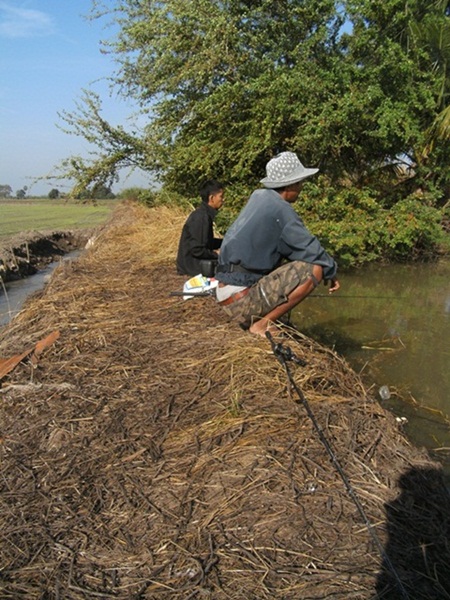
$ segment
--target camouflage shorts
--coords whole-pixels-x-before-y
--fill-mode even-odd
[[[241,321],[243,326],[250,326],[254,318],[259,318],[264,316],[276,307],[287,301],[287,297],[295,288],[304,283],[312,277],[314,265],[300,261],[293,261],[285,264],[263,277],[251,287],[249,293],[241,299],[228,305],[223,306],[223,310],[231,317]]]

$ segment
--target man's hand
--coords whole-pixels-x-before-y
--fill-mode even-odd
[[[335,292],[340,289],[340,284],[338,280],[336,279],[331,279],[330,282],[329,294],[331,294]],[[325,279],[325,284],[326,286],[328,282]]]

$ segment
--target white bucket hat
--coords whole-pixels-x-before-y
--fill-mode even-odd
[[[294,152],[282,152],[267,163],[266,168],[266,177],[260,181],[267,188],[281,188],[298,182],[317,173],[319,169],[315,168],[305,168]]]

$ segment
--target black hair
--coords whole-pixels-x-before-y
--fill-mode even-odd
[[[207,180],[202,186],[200,190],[200,195],[203,202],[208,203],[210,195],[213,195],[223,190],[224,188],[223,184],[216,180]]]

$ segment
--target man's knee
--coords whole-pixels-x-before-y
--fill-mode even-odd
[[[321,266],[319,265],[313,265],[313,267],[311,277],[312,280],[314,285],[314,288],[317,287],[322,280],[323,276],[323,270]]]

